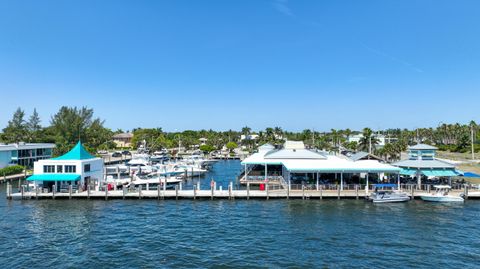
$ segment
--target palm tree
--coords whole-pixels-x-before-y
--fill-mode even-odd
[[[370,153],[375,149],[375,145],[378,144],[379,140],[373,135],[373,131],[369,128],[364,128],[363,131],[363,135],[361,139],[360,138],[359,149]]]

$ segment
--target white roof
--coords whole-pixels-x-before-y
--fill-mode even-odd
[[[381,163],[375,160],[362,160],[354,162],[354,161],[344,159],[333,156],[328,156],[328,160],[285,160],[283,163],[287,170],[291,171],[300,172],[310,172],[314,171],[323,172],[345,172],[349,173],[370,172],[388,172],[397,173],[401,170],[399,168],[386,164]]]
[[[55,148],[55,144],[49,143],[16,143],[14,144],[0,144],[0,151],[23,150],[32,149],[34,149]]]
[[[312,151],[304,149],[302,150],[283,149],[278,151],[274,150],[267,152],[262,152],[254,153],[243,161],[242,164],[257,164],[261,165],[268,164],[283,165],[287,170],[297,172],[343,172],[348,173],[375,172],[398,173],[402,169],[390,165],[381,163],[375,160],[360,160],[355,162],[349,159],[339,157],[331,155],[325,155]]]

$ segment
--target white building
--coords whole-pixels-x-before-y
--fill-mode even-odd
[[[297,183],[294,182],[304,182],[318,185],[322,181],[327,180],[333,176],[335,181],[339,183],[341,190],[346,181],[352,182],[358,180],[362,177],[366,179],[366,185],[369,185],[369,174],[372,180],[375,176],[379,181],[383,180],[385,174],[394,175],[398,181],[401,169],[375,160],[361,160],[355,161],[346,157],[344,158],[322,152],[306,149],[302,141],[286,141],[282,149],[276,149],[272,146],[267,144],[258,148],[258,153],[255,153],[242,161],[245,173],[241,181],[256,184],[274,179],[288,185]]]
[[[241,141],[248,140],[257,140],[259,135],[255,134],[250,134],[246,135],[241,135],[240,139]]]
[[[391,143],[392,143],[398,140],[397,138],[388,137],[384,135],[380,134],[373,134],[372,136],[377,139],[378,143],[374,145],[377,147],[384,147],[386,144]],[[350,143],[355,141],[358,145],[363,137],[363,134],[359,134],[349,136],[348,140],[346,140]]]
[[[40,160],[34,163],[34,174],[27,179],[34,182],[35,186],[41,188],[46,188],[51,190],[53,185],[57,185],[57,191],[61,191],[69,187],[67,185],[72,185],[76,189],[81,189],[86,190],[88,185],[93,190],[98,190],[99,187],[104,180],[104,164],[102,158],[95,157],[88,153],[79,141],[74,148],[62,156],[50,159]]]
[[[34,162],[42,159],[46,159],[51,158],[52,154],[52,149],[55,148],[55,144],[45,143],[29,143],[19,142],[21,143],[9,144],[0,144],[0,169],[10,165],[16,165],[16,164],[28,167],[32,167]]]

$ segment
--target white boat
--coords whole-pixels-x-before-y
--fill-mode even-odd
[[[368,199],[372,201],[374,203],[384,203],[401,202],[405,202],[410,200],[410,198],[407,193],[394,189],[398,186],[394,184],[376,184],[375,187],[375,192],[371,193]]]
[[[420,196],[421,199],[425,201],[436,202],[464,202],[464,198],[460,196],[457,196],[449,194],[451,187],[447,185],[437,185],[433,187],[437,190],[434,193],[424,194]]]
[[[166,184],[166,189],[171,189],[176,188],[174,187],[182,182],[183,181],[179,178],[175,177],[166,177],[162,176],[157,173],[152,173],[145,176],[135,176],[134,179],[128,186],[134,185],[137,187],[141,187],[146,190],[155,189],[160,185],[160,188],[163,188],[163,185]]]

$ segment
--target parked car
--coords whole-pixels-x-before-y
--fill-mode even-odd
[[[101,155],[105,155],[108,154],[108,151],[104,150],[99,150],[97,153]]]
[[[122,153],[117,151],[117,152],[112,153],[112,157],[122,157]]]
[[[125,150],[125,151],[120,152],[124,155],[132,155],[130,151]]]

